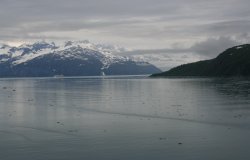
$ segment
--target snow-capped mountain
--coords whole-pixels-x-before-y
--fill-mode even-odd
[[[123,52],[125,49],[116,46],[100,45],[101,44],[96,45],[86,40],[84,41],[68,41],[61,44],[56,44],[53,42],[49,43],[44,41],[31,44],[23,44],[18,47],[13,47],[8,45],[2,44],[0,46],[0,76],[51,76],[58,75],[73,76],[96,75],[101,75],[105,74],[107,75],[148,74],[160,72],[160,70],[154,66],[146,62],[141,61],[137,61],[127,57],[114,55],[113,52]]]

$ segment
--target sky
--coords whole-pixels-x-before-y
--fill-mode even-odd
[[[121,46],[130,50],[119,54],[144,59],[154,64],[162,69],[168,69],[176,65],[215,57],[227,48],[250,42],[250,0],[138,0],[0,0],[0,42],[16,45],[26,42],[32,42],[40,40],[56,41],[79,40],[88,40],[95,43],[111,44]]]

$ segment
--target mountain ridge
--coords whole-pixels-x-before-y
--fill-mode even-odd
[[[160,72],[158,68],[147,62],[141,61],[137,61],[131,58],[123,56],[114,55],[113,52],[121,52],[125,49],[114,46],[96,45],[85,40],[86,41],[67,41],[59,45],[58,45],[53,42],[49,43],[44,41],[36,42],[32,44],[23,44],[18,47],[14,47],[4,44],[0,45],[0,77],[33,77],[61,75],[68,76],[82,76],[111,75],[125,75],[130,74],[134,75],[139,74],[150,74]]]
[[[242,44],[244,45],[235,46],[226,50],[213,59],[200,61],[187,64],[184,64],[173,68],[168,71],[157,74],[154,74],[150,76],[153,77],[188,77],[186,76],[195,77],[222,77],[243,76],[250,76],[250,44]]]

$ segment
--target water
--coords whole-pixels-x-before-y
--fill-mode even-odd
[[[108,78],[96,77],[89,77],[85,78],[46,78],[8,79],[0,79],[0,160],[70,160],[94,159],[115,160],[150,160],[154,159],[187,160],[209,160],[213,159],[240,160],[246,160],[250,158],[250,138],[250,81],[245,79],[151,79],[144,77],[112,77]]]

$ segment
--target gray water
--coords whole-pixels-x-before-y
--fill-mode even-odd
[[[97,77],[90,77],[86,78],[37,78],[15,79],[0,79],[0,160],[110,160],[185,160],[250,160],[250,81],[245,79],[152,79],[144,77],[111,77],[107,78]]]

